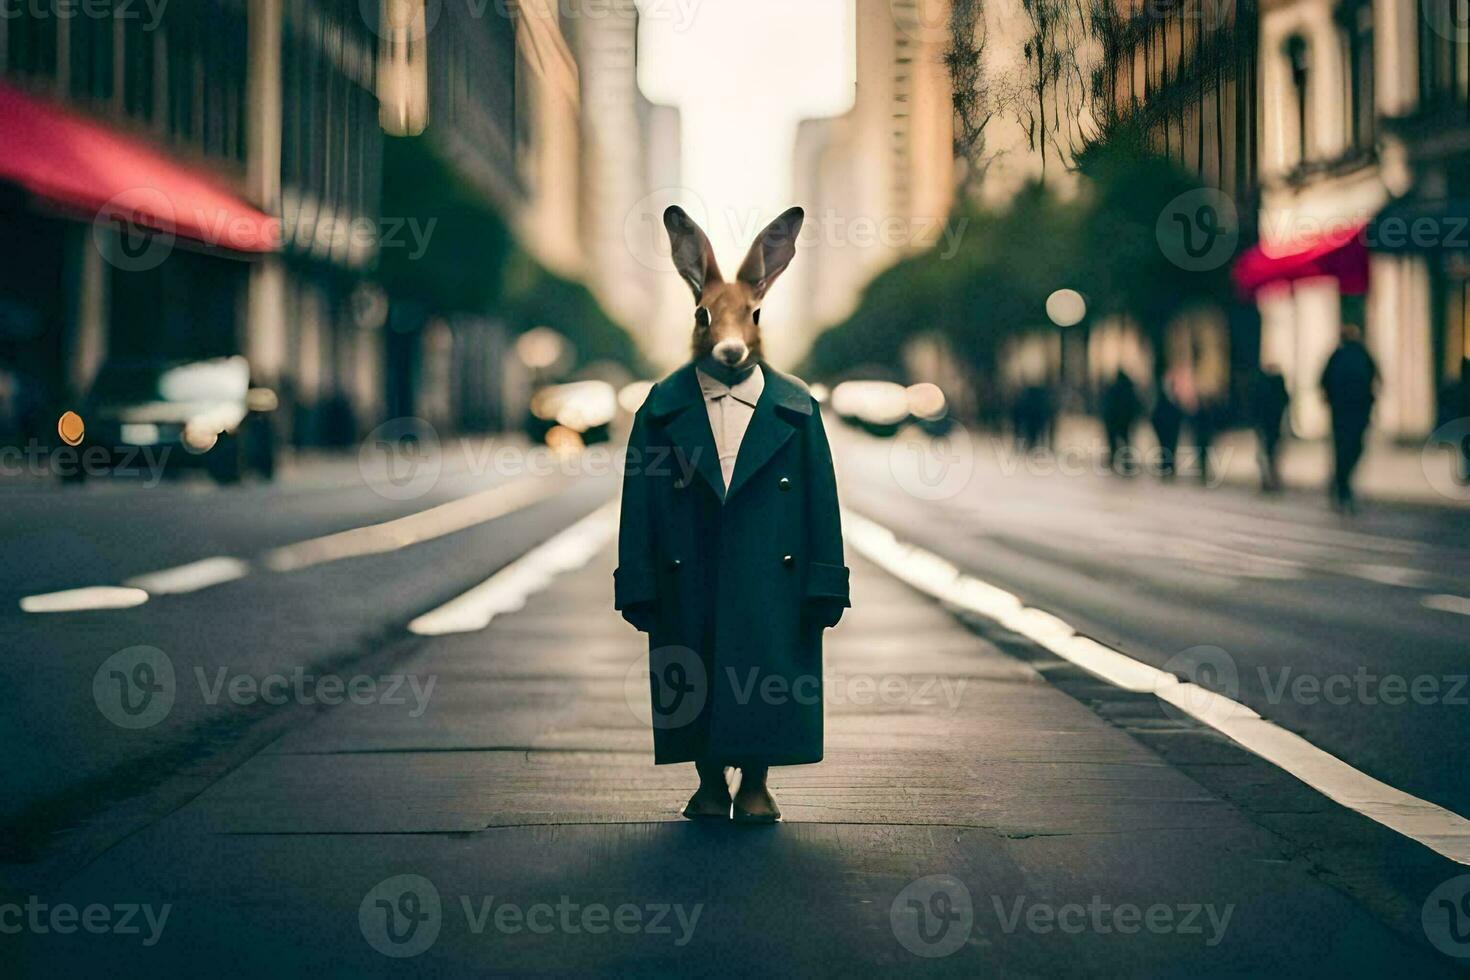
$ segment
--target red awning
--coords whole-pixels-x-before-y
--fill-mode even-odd
[[[1364,236],[1365,222],[1331,229],[1315,235],[1297,237],[1284,246],[1269,246],[1264,241],[1252,247],[1238,257],[1232,269],[1232,278],[1241,297],[1249,300],[1262,288],[1273,284],[1320,277],[1329,277],[1338,279],[1340,293],[1359,296],[1367,291],[1369,279],[1369,255]]]
[[[32,194],[69,209],[236,252],[263,253],[279,249],[279,222],[249,205],[213,179],[179,163],[140,140],[116,133],[93,121],[4,83],[0,87],[0,181],[18,184]]]

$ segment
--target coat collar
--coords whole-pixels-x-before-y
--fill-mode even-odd
[[[702,368],[696,368],[696,375],[705,401],[727,396],[755,409],[765,385],[763,369],[756,364],[746,377],[732,385],[706,373]]]
[[[648,410],[654,420],[661,421],[691,406],[703,404],[703,393],[699,384],[694,363],[690,361],[659,382],[648,399]],[[797,378],[778,372],[762,361],[761,366],[765,381],[765,387],[760,399],[762,403],[769,400],[777,407],[806,417],[812,414],[812,400],[806,385]]]
[[[777,372],[762,362],[765,384],[740,448],[730,487],[725,489],[701,388],[692,361],[680,368],[656,385],[648,401],[650,416],[665,426],[697,470],[718,496],[728,500],[780,449],[792,434],[794,425],[813,412],[810,392],[799,379]]]

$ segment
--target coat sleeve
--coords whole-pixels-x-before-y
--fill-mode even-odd
[[[807,444],[808,511],[806,518],[808,553],[809,557],[804,599],[817,613],[824,626],[835,626],[845,608],[850,607],[849,586],[849,571],[844,562],[840,509],[832,458],[819,407],[814,406]]]
[[[626,453],[621,500],[618,552],[618,566],[614,573],[615,606],[629,622],[640,629],[646,629],[648,624],[647,607],[657,599],[657,581],[655,572],[650,478],[648,471],[647,425],[644,410],[640,409],[635,418]]]

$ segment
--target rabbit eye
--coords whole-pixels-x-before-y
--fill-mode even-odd
[[[755,325],[759,326],[761,314],[761,310],[758,308],[753,311],[753,321]]]
[[[710,311],[706,308],[701,306],[696,309],[695,318],[698,326],[708,328],[711,324],[711,316]]]

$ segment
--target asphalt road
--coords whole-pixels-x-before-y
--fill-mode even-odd
[[[31,483],[0,489],[0,539],[11,560],[0,567],[0,633],[6,638],[0,680],[25,709],[0,713],[0,734],[10,751],[0,817],[21,823],[21,853],[56,828],[92,817],[116,796],[126,796],[240,736],[240,728],[270,707],[247,690],[233,697],[223,682],[317,670],[370,653],[411,617],[456,595],[616,493],[611,469],[556,463],[544,452],[528,456],[514,443],[498,458],[491,446],[447,444],[417,482],[392,483],[370,465],[366,476],[352,457],[309,466],[281,482],[219,488],[201,480],[100,482],[77,488]],[[246,564],[245,576],[197,591],[156,596],[134,608],[39,614],[20,611],[23,596],[94,586],[116,586],[138,576],[221,557]],[[99,712],[93,685],[109,657],[138,645],[160,650],[172,665],[178,690],[167,716],[138,729],[123,728]],[[499,489],[511,512],[476,523],[479,512],[460,516],[464,529],[440,535],[431,522],[403,529],[426,538],[416,543],[365,541],[391,550],[334,560],[287,549],[481,495],[484,515],[500,510]],[[277,554],[317,563],[278,572],[271,563]]]
[[[1119,478],[1076,463],[1067,476],[1047,457],[1020,458],[996,437],[956,435],[955,442],[878,440],[844,427],[837,437],[845,504],[966,570],[1071,623],[1080,633],[1242,701],[1264,716],[1384,782],[1458,813],[1470,815],[1470,770],[1462,755],[1470,736],[1470,601],[1458,613],[1425,605],[1430,596],[1470,597],[1470,511],[1367,504],[1353,519],[1332,513],[1315,493],[1267,497],[1235,487],[1206,488],[1185,480],[1168,485],[1147,477]]]
[[[604,455],[557,460],[509,448],[450,446],[406,475],[345,458],[305,465],[273,485],[103,481],[76,489],[29,483],[0,488],[7,562],[0,572],[0,675],[13,709],[0,714],[7,752],[0,873],[0,950],[11,940],[5,902],[176,904],[168,942],[140,947],[109,933],[78,940],[56,929],[23,929],[16,955],[23,974],[108,968],[120,977],[232,962],[240,975],[567,973],[754,973],[926,969],[944,975],[1023,975],[1438,974],[1465,965],[1470,943],[1429,934],[1420,915],[1446,915],[1433,897],[1463,868],[1239,759],[1243,753],[1176,717],[1121,724],[1153,697],[1074,696],[1065,677],[965,629],[929,600],[854,557],[854,611],[829,638],[828,761],[772,776],[789,822],[764,837],[695,832],[676,818],[691,776],[683,767],[651,767],[647,719],[637,717],[641,642],[610,610],[610,557],[604,547],[588,567],[544,576],[544,561],[515,580],[531,597],[482,631],[414,637],[405,625],[529,556],[616,495],[617,474]],[[1425,598],[1470,596],[1470,520],[1449,510],[1371,507],[1353,521],[1328,514],[1317,499],[1057,472],[997,455],[987,439],[961,454],[831,426],[845,505],[1122,651],[1216,688],[1380,780],[1462,814],[1469,813],[1466,617]],[[634,930],[609,942],[575,929],[486,929],[464,897],[515,904],[704,909],[682,945]],[[127,581],[205,561],[231,569],[226,581],[120,609],[24,613],[22,597]],[[401,874],[434,881],[444,900],[443,937],[402,962],[368,922],[380,884],[416,908],[425,895]],[[398,698],[339,704],[262,697],[262,677],[406,678]],[[165,661],[176,686],[161,717],[118,715],[111,685],[155,681],[137,673],[140,646],[150,670]],[[1168,908],[1171,928],[1118,930],[1117,909]],[[959,898],[973,903],[967,926],[931,930],[904,917],[921,906],[948,923]],[[1243,773],[1247,794],[1221,792],[1199,767]],[[1378,862],[1347,867],[1314,846],[1336,842]],[[888,683],[907,694],[896,701],[856,696]],[[1207,931],[1176,928],[1190,913]]]

